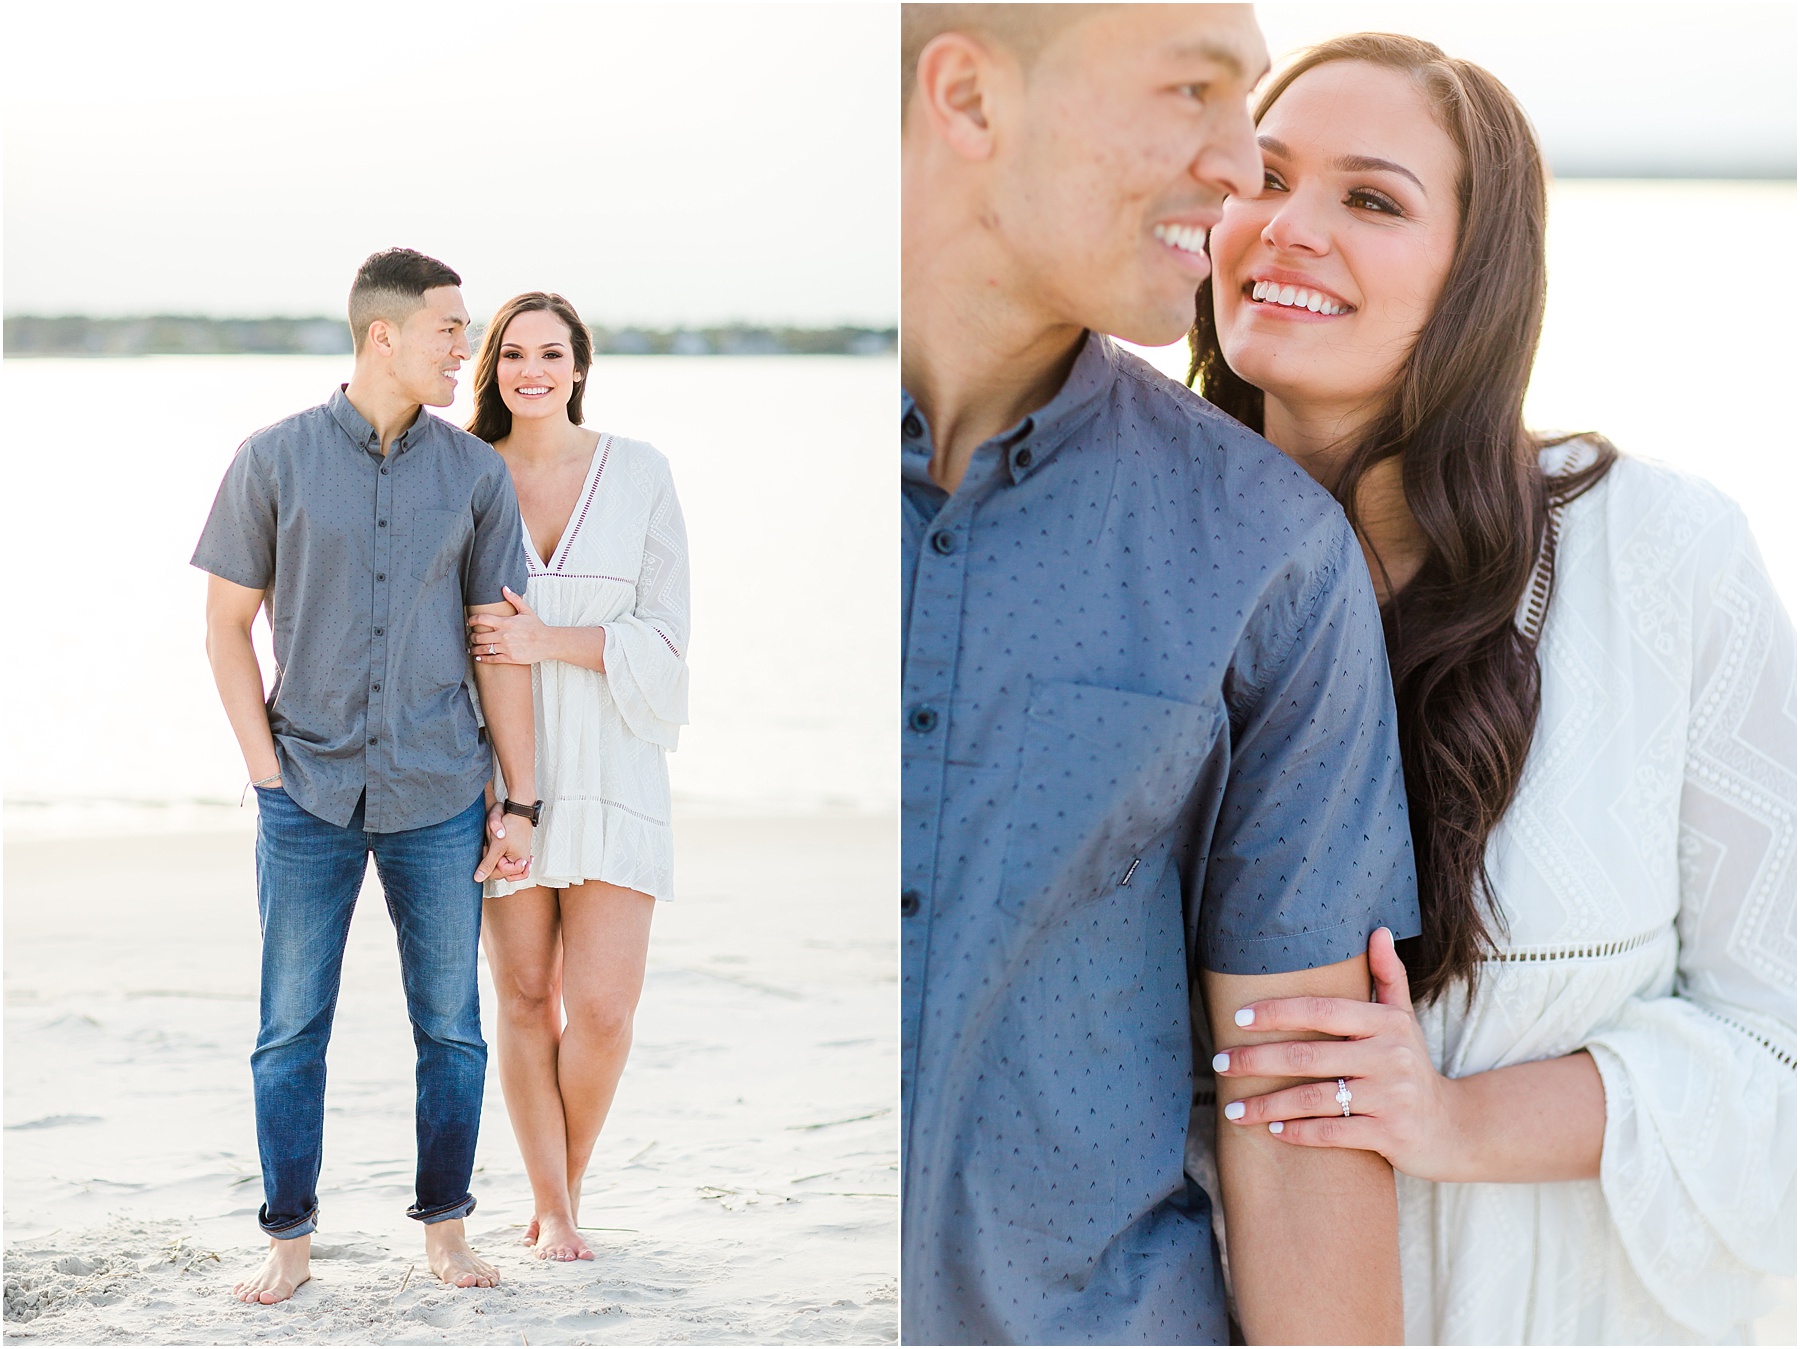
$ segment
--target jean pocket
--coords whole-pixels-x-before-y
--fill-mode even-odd
[[[1202,706],[1116,689],[1061,682],[1035,685],[1027,712],[1019,777],[1013,801],[999,903],[1007,912],[1050,912],[1092,901],[1124,885],[1155,883],[1170,845],[1174,824],[1212,754],[1222,745],[1226,723],[1223,705]]]

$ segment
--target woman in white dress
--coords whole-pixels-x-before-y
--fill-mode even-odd
[[[1246,1009],[1268,1041],[1214,1060],[1225,1127],[1271,1130],[1285,1144],[1380,1151],[1398,1172],[1406,1332],[1409,1343],[1744,1342],[1794,1271],[1794,641],[1738,507],[1703,482],[1618,453],[1597,437],[1542,440],[1525,432],[1520,413],[1544,302],[1544,175],[1530,124],[1493,76],[1413,39],[1361,34],[1313,49],[1270,86],[1256,113],[1267,174],[1261,196],[1227,202],[1191,339],[1197,388],[1285,450],[1338,497],[1358,530],[1384,612],[1418,865],[1424,933],[1397,956],[1385,930],[1369,946],[1376,1001],[1289,1000]],[[1263,1097],[1234,1100],[1231,1078],[1264,1075],[1316,1079]]]
[[[688,571],[685,532],[667,461],[649,445],[582,426],[582,396],[592,359],[591,336],[561,296],[528,292],[504,304],[488,328],[477,364],[473,433],[493,444],[511,471],[523,518],[529,577],[526,596],[508,595],[517,615],[469,619],[474,660],[532,666],[541,816],[533,865],[522,878],[485,884],[483,937],[498,996],[498,1065],[504,1096],[532,1188],[536,1213],[525,1238],[543,1259],[593,1259],[577,1227],[581,1181],[624,1068],[642,984],[654,903],[672,896],[672,845],[666,752],[674,748],[687,703]]]

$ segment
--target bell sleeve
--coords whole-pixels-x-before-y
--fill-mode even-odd
[[[1714,560],[1696,583],[1692,680],[1679,829],[1679,953],[1673,994],[1636,1000],[1586,1045],[1604,1080],[1606,1115],[1600,1180],[1611,1221],[1642,1285],[1667,1314],[1707,1340],[1721,1339],[1772,1308],[1795,1263],[1795,650],[1792,630],[1740,513],[1733,507],[1709,526],[1718,546],[1702,552]]]
[[[616,705],[632,734],[670,751],[677,747],[678,729],[688,721],[689,567],[685,525],[667,463],[659,457],[649,499],[649,515],[632,614],[602,625],[606,634],[605,659],[607,682]]]

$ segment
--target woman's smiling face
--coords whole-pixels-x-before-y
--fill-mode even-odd
[[[1232,371],[1298,416],[1336,416],[1354,424],[1380,404],[1434,308],[1453,257],[1460,225],[1458,195],[1461,155],[1434,115],[1423,88],[1407,73],[1359,61],[1333,61],[1304,72],[1278,98],[1257,129],[1266,171],[1262,193],[1252,198],[1231,198],[1211,235],[1215,318],[1221,349]]]

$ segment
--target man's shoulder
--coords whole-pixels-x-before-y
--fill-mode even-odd
[[[440,441],[448,453],[472,467],[485,471],[505,470],[504,460],[490,444],[467,430],[425,409],[420,415],[431,417]]]
[[[315,441],[317,437],[334,429],[329,404],[319,404],[294,413],[251,432],[242,443],[241,450],[261,457]]]
[[[1194,489],[1205,495],[1209,512],[1251,527],[1290,548],[1309,536],[1335,546],[1349,529],[1340,504],[1285,453],[1187,387],[1167,377],[1144,360],[1115,346],[1112,353],[1119,399],[1131,433],[1120,436],[1120,452],[1154,456],[1161,466],[1190,476]]]

